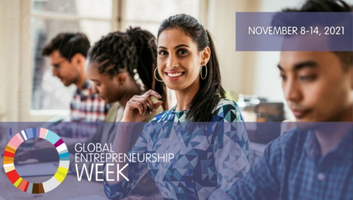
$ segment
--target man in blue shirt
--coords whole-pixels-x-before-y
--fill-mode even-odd
[[[208,199],[265,200],[283,199],[288,200],[353,200],[353,131],[352,126],[353,116],[353,52],[295,52],[283,51],[278,66],[282,80],[282,87],[288,105],[296,119],[298,128],[292,129],[268,145],[263,156],[244,178],[234,184],[227,194],[217,189]],[[342,1],[328,0],[308,0],[300,10],[289,10],[304,12],[350,12],[349,6]],[[340,122],[338,123],[326,123],[328,122]]]

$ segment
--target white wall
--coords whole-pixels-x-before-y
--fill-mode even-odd
[[[205,24],[207,28],[211,33],[214,39],[221,67],[223,83],[226,90],[231,92],[235,96],[240,93],[249,95],[256,94],[259,96],[266,97],[272,100],[283,100],[279,82],[280,80],[276,66],[279,59],[279,52],[239,52],[235,51],[235,12],[274,12],[279,11],[285,7],[291,7],[299,5],[303,0],[284,1],[278,0],[235,0],[209,0],[208,9],[208,20]]]
[[[31,5],[31,1],[13,0],[1,0],[0,5],[0,57],[0,121],[44,121],[48,118],[38,115],[35,119],[31,117],[30,110],[31,105],[32,75],[32,53],[27,49],[30,49],[31,41],[31,20],[30,15]]]
[[[21,28],[20,23],[21,19],[20,6],[20,0],[0,0],[0,63],[0,105],[0,116],[3,115],[5,119],[11,120],[15,120],[18,118],[19,108],[18,90],[19,88],[19,71],[20,61],[18,56],[20,51],[20,40],[19,42]]]
[[[254,93],[260,96],[264,96],[274,101],[284,101],[279,74],[277,67],[276,67],[279,61],[280,52],[256,52],[256,59],[254,67],[255,67],[254,73],[255,79],[253,90],[253,94]],[[258,3],[258,11],[265,12],[275,12],[279,11],[284,8],[291,7],[298,7],[305,1],[301,0],[282,1],[276,0],[259,0]]]

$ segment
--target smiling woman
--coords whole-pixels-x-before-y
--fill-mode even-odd
[[[166,87],[175,91],[177,99],[177,105],[172,108],[157,115],[145,126],[143,132],[129,153],[142,155],[149,152],[172,153],[176,155],[169,163],[142,162],[136,163],[112,161],[108,164],[114,164],[122,166],[129,164],[129,170],[108,173],[115,175],[123,172],[122,176],[127,176],[129,181],[123,180],[111,181],[108,176],[105,183],[105,193],[110,198],[124,198],[130,194],[135,184],[147,169],[165,199],[205,199],[217,188],[228,189],[230,185],[237,181],[249,170],[248,149],[249,142],[241,114],[236,103],[232,101],[224,99],[224,91],[222,86],[219,65],[212,40],[206,29],[192,16],[184,14],[178,14],[163,21],[158,31],[157,48],[157,67],[154,71],[156,80],[164,83]],[[161,95],[157,91],[150,90],[142,95],[135,96],[127,102],[122,122],[141,122],[149,116],[149,109],[156,110],[161,105],[160,101],[154,102],[151,97],[161,99]],[[130,148],[125,144],[130,144],[129,126],[124,123],[118,127],[113,144],[113,152],[127,154]],[[198,127],[199,123],[191,124],[185,122],[222,122],[215,125],[207,126],[211,128]]]

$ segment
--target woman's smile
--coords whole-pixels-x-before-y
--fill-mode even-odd
[[[170,79],[168,80],[174,81],[178,80],[186,73],[182,71],[171,71],[169,72],[164,72],[164,74]]]

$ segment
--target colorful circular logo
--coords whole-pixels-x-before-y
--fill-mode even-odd
[[[18,133],[10,140],[5,149],[3,160],[3,164],[5,173],[12,184],[19,189],[25,192],[35,194],[39,194],[46,193],[56,188],[62,183],[66,176],[68,172],[70,162],[69,161],[69,153],[67,147],[62,139],[58,135],[51,131],[44,128],[28,128]],[[57,151],[59,155],[59,165],[57,170],[53,177],[46,181],[41,183],[31,183],[20,177],[15,168],[14,161],[15,154],[18,147],[24,142],[33,138],[41,138],[46,140],[53,144]]]

